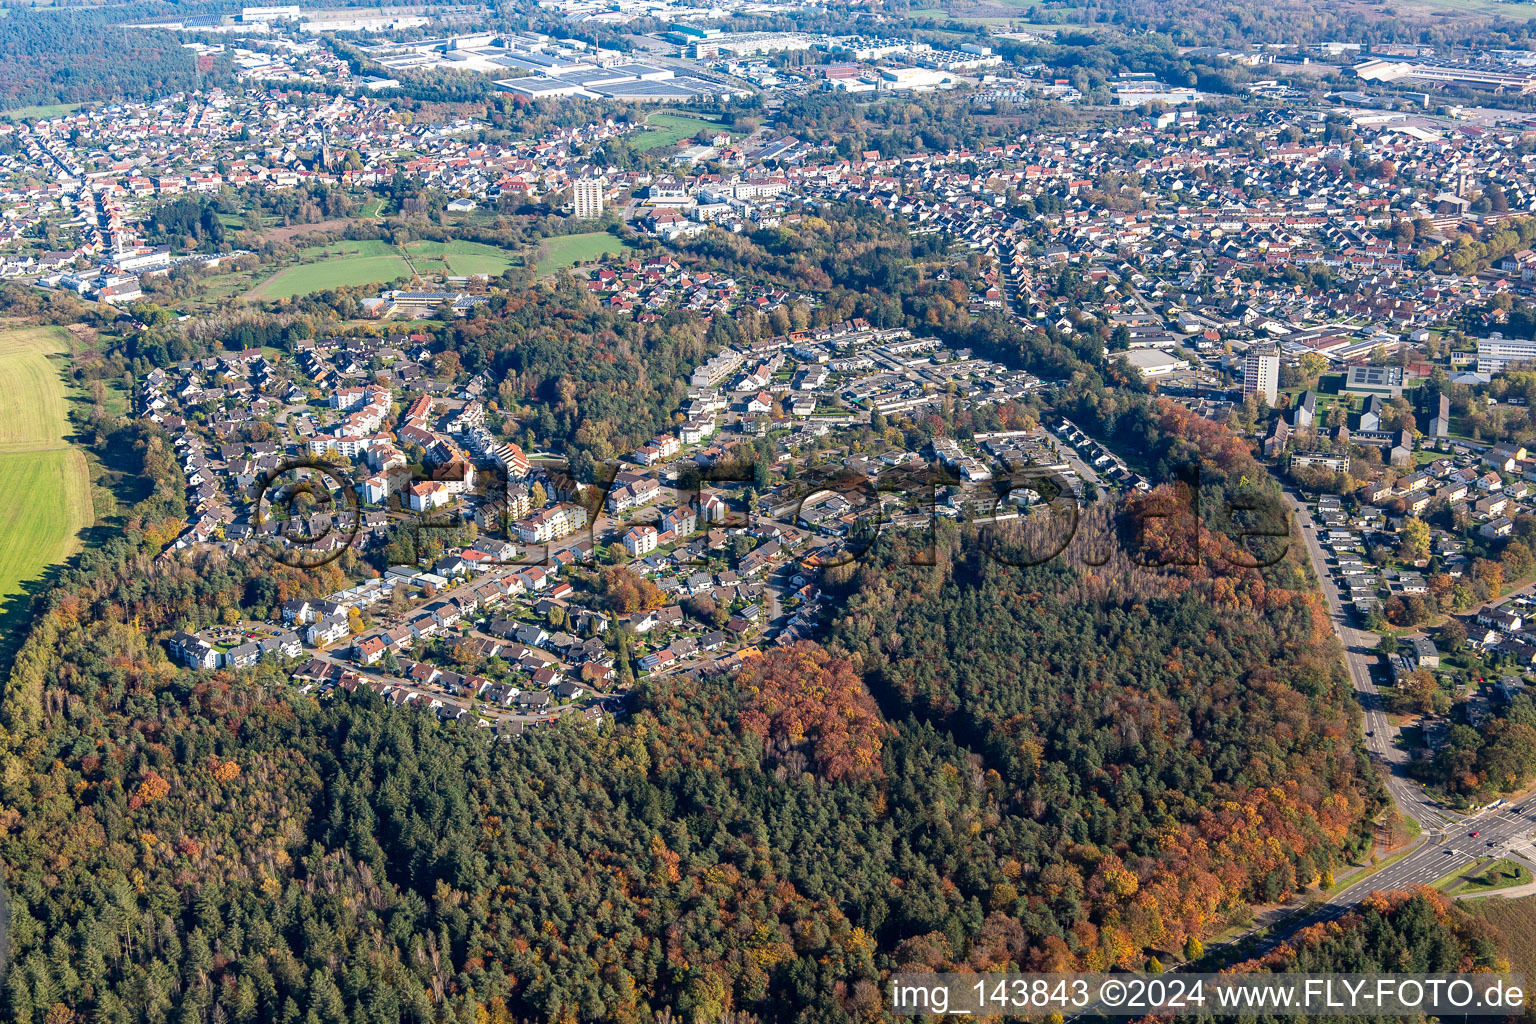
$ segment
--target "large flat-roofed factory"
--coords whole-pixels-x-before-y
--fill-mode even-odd
[[[370,47],[367,52],[377,65],[392,72],[446,68],[504,76],[494,81],[499,90],[533,99],[577,97],[657,102],[684,101],[702,97],[748,95],[750,90],[741,85],[678,72],[671,68],[635,60],[631,55],[592,47],[582,41],[554,39],[532,31],[501,35],[485,34]]]
[[[1504,70],[1488,67],[1476,67],[1449,62],[1432,62],[1416,60],[1371,60],[1355,66],[1354,71],[1360,80],[1385,82],[1406,81],[1472,86],[1502,92],[1516,92],[1523,95],[1536,92],[1536,72],[1514,68]]]

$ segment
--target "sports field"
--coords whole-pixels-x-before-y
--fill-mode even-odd
[[[76,550],[79,532],[93,523],[89,470],[83,453],[69,445],[65,390],[58,366],[47,356],[66,352],[70,335],[60,327],[0,331],[0,621],[9,631],[28,602],[24,588]]]
[[[725,126],[715,121],[685,115],[668,113],[654,113],[647,118],[648,131],[633,136],[632,145],[634,149],[644,151],[675,144],[686,138],[690,138],[702,130],[714,132],[724,130]]]
[[[605,253],[616,256],[631,251],[630,246],[606,232],[590,232],[549,238],[541,245],[537,259],[537,267],[540,275],[545,276],[570,267],[577,263],[598,259]]]
[[[382,283],[410,275],[410,269],[397,247],[380,240],[345,240],[325,246],[302,250],[300,264],[282,270],[249,292],[247,297],[253,299],[281,299],[330,289]]]

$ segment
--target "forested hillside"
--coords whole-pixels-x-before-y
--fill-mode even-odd
[[[1101,940],[1108,963],[1123,959],[1112,950],[1180,947],[1187,936],[1204,932],[1243,901],[1266,902],[1289,895],[1361,849],[1360,818],[1375,800],[1354,740],[1350,698],[1327,654],[1328,644],[1307,597],[1270,590],[1259,605],[1214,603],[1200,588],[1170,592],[1164,581],[1118,557],[1096,572],[1057,565],[1018,571],[972,548],[952,552],[939,573],[901,564],[900,556],[862,568],[835,639],[863,655],[876,692],[891,715],[909,715],[965,737],[983,769],[995,774],[1000,797],[997,847],[1035,869],[1023,891],[1044,901],[1067,926],[1090,923],[1078,937]]]
[[[136,449],[158,493],[130,511],[128,530],[65,577],[17,662],[3,711],[8,734],[0,824],[15,966],[3,992],[6,1019],[305,1021],[649,1020],[664,1006],[687,1020],[866,1020],[878,1013],[883,973],[901,967],[1132,968],[1245,916],[1247,905],[1309,885],[1368,841],[1361,825],[1378,803],[1327,631],[1293,564],[1259,571],[1136,568],[1122,551],[1097,568],[1063,560],[1022,571],[986,558],[970,528],[941,530],[938,567],[911,566],[899,539],[830,581],[842,595],[829,642],[774,650],[734,676],[644,682],[634,715],[602,733],[565,725],[504,741],[360,694],[320,703],[298,693],[269,662],[252,672],[194,674],[171,666],[154,636],[202,608],[269,606],[287,595],[328,592],[336,581],[208,558],[195,567],[148,559],[183,484],[159,434],[113,434],[106,423],[95,428]],[[1218,476],[1252,468],[1219,430],[1139,398],[1129,411],[1167,461],[1198,460]]]
[[[861,657],[871,686],[890,717],[909,716],[963,736],[1007,794],[1004,849],[1020,850],[1038,873],[1021,891],[1051,906],[1059,922],[1074,930],[1073,954],[1097,941],[1102,962],[1115,962],[1114,949],[1176,948],[1246,902],[1269,902],[1309,885],[1367,843],[1361,825],[1383,798],[1359,745],[1354,706],[1323,611],[1294,557],[1263,572],[1243,568],[1226,502],[1264,477],[1246,451],[1221,430],[1173,405],[1121,399],[1112,407],[1085,394],[1077,412],[1109,434],[1135,429],[1143,452],[1165,477],[1200,475],[1202,519],[1197,549],[1192,515],[1151,515],[1163,492],[1137,500],[1111,518],[1086,517],[1071,548],[1043,566],[1014,568],[1035,553],[953,539],[938,571],[911,564],[913,552],[895,543],[852,575],[845,611],[834,626],[835,643]],[[1145,563],[1190,563],[1153,571]]]
[[[318,706],[269,674],[196,678],[172,667],[129,626],[56,619],[43,725],[8,771],[4,838],[17,962],[6,992],[9,1019],[40,1022],[56,1002],[111,1020],[170,1018],[220,1005],[230,1020],[474,1019],[476,1004],[538,1019],[633,1020],[664,1004],[700,1021],[735,1006],[770,1020],[866,1018],[877,1003],[879,971],[902,965],[1139,966],[1144,953],[1209,931],[1242,902],[1310,882],[1355,843],[1364,797],[1327,673],[1296,666],[1310,695],[1280,682],[1285,644],[1308,620],[1283,608],[1254,636],[1255,617],[1201,606],[1197,593],[1138,602],[1063,568],[1031,570],[1007,588],[997,574],[956,555],[896,629],[953,602],[951,633],[933,629],[935,659],[967,664],[966,677],[993,689],[963,718],[876,710],[853,662],[811,647],[775,653],[738,679],[668,680],[645,689],[639,714],[609,735],[555,728],[503,743],[361,695]],[[1028,642],[982,605],[1033,593]],[[900,709],[894,661],[872,675],[877,694]],[[933,672],[903,661],[913,693],[932,693]],[[1020,657],[1002,654],[1007,639],[1030,643]],[[1177,638],[1211,635],[1203,654]],[[1130,637],[1165,612],[1170,625]],[[1208,714],[1189,710],[1199,695],[1212,699]],[[956,584],[974,567],[984,580]]]
[[[0,22],[0,110],[42,104],[118,101],[127,98],[151,98],[196,87],[198,71],[194,56],[170,33],[126,28],[127,12],[94,10],[40,11],[13,9]]]

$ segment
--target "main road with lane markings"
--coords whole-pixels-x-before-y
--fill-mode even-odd
[[[1529,849],[1536,826],[1536,798],[1500,805],[1468,815],[1439,803],[1407,774],[1408,755],[1397,743],[1397,730],[1387,715],[1369,669],[1379,637],[1353,626],[1329,567],[1310,514],[1297,492],[1287,488],[1284,496],[1296,517],[1314,574],[1326,600],[1330,619],[1343,647],[1345,665],[1363,711],[1367,750],[1382,772],[1389,792],[1401,813],[1419,823],[1423,833],[1414,847],[1398,860],[1330,894],[1324,903],[1276,928],[1250,955],[1261,956],[1305,926],[1342,917],[1375,891],[1429,885],[1480,858],[1509,855],[1529,862]]]
[[[1326,601],[1328,613],[1334,629],[1344,649],[1344,662],[1364,715],[1367,748],[1373,759],[1382,769],[1389,792],[1403,814],[1428,830],[1448,826],[1461,818],[1459,813],[1444,806],[1429,796],[1420,785],[1407,776],[1408,755],[1397,742],[1397,730],[1386,713],[1381,697],[1371,677],[1370,668],[1379,639],[1376,634],[1353,626],[1339,589],[1331,572],[1309,512],[1296,492],[1286,489],[1286,498],[1297,519],[1312,568]]]

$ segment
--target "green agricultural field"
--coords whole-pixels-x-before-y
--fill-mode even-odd
[[[59,327],[39,327],[0,332],[0,413],[0,452],[29,451],[65,447],[68,428],[64,390],[59,368],[49,359],[68,350],[70,335]]]
[[[411,274],[410,267],[397,248],[381,240],[346,240],[325,246],[301,250],[300,263],[280,271],[248,293],[247,297],[253,299],[281,299],[335,288],[385,283]]]
[[[686,138],[690,138],[702,130],[717,131],[723,130],[726,126],[716,121],[674,113],[657,113],[649,116],[646,121],[649,131],[633,137],[632,146],[638,150],[645,151],[675,144]]]
[[[542,277],[570,267],[577,263],[599,259],[605,252],[611,255],[619,255],[631,251],[630,246],[606,232],[591,232],[555,237],[546,240],[540,248],[536,264]]]
[[[79,533],[93,523],[90,476],[84,453],[68,444],[69,423],[66,412],[66,392],[60,369],[50,358],[66,351],[71,338],[61,327],[43,327],[0,332],[0,494],[7,496],[0,504],[0,649],[7,654],[30,602],[27,587],[76,550]]]
[[[69,557],[76,549],[78,532],[93,523],[93,513],[86,459],[81,451],[66,447],[33,452],[7,452],[0,455],[0,491],[9,497],[0,504],[0,623],[6,620],[12,602],[28,583],[38,579],[49,567]]]

